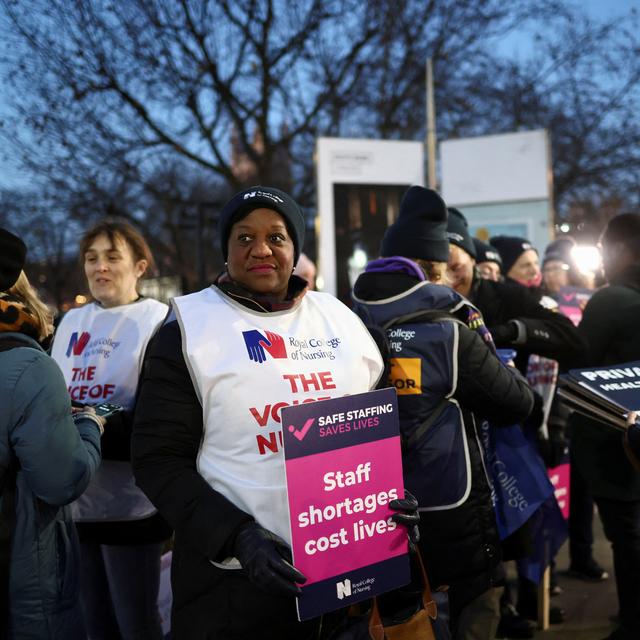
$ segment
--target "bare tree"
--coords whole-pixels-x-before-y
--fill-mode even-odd
[[[562,218],[569,216],[572,203],[589,200],[596,209],[612,199],[619,199],[621,208],[640,206],[640,184],[637,177],[640,169],[640,20],[637,13],[631,12],[624,20],[596,23],[586,17],[572,12],[559,18],[535,36],[535,46],[530,57],[524,62],[494,60],[491,65],[478,71],[464,100],[465,110],[461,112],[448,111],[444,119],[454,135],[481,134],[543,128],[549,130],[552,146],[555,204]]]
[[[26,272],[35,287],[47,293],[52,304],[59,307],[68,299],[83,289],[75,253],[79,224],[67,216],[66,212],[55,209],[52,203],[44,198],[42,193],[4,190],[0,194],[0,226],[7,228],[18,234],[25,242],[28,248]]]
[[[126,169],[141,181],[173,158],[181,158],[217,176],[234,187],[242,186],[231,165],[230,140],[232,133],[255,166],[255,179],[271,183],[277,175],[273,162],[279,148],[289,149],[294,139],[306,132],[335,92],[341,92],[353,73],[351,62],[374,36],[374,29],[360,28],[349,37],[337,17],[346,7],[318,0],[290,5],[268,2],[205,2],[133,0],[124,4],[91,0],[75,3],[46,0],[25,5],[5,1],[7,57],[10,63],[10,84],[20,90],[16,108],[28,130],[28,139],[19,140],[28,153],[24,161],[34,169],[44,169],[48,177],[62,175],[67,180],[67,163],[82,178]],[[342,45],[334,48],[333,86],[314,82],[309,67],[315,55],[310,42],[329,29]],[[352,29],[363,15],[350,19]],[[54,158],[63,162],[54,166],[46,161]],[[262,143],[259,151],[253,143],[257,136]]]
[[[116,2],[109,0],[32,0],[28,3],[0,0],[0,69],[12,106],[0,133],[53,208],[85,222],[105,213],[118,213],[138,223],[154,242],[161,264],[182,274],[189,286],[216,266],[202,258],[196,274],[193,270],[193,240],[212,241],[216,204],[247,182],[276,184],[290,190],[308,208],[315,200],[313,150],[318,135],[421,139],[424,134],[424,66],[427,56],[434,61],[439,135],[443,138],[542,127],[551,130],[557,203],[562,207],[575,198],[599,192],[632,192],[638,157],[638,29],[633,17],[617,24],[594,25],[559,0],[537,2],[490,0],[420,0],[361,2],[354,0],[135,0]],[[529,60],[507,62],[496,53],[496,45],[507,32],[545,19]]]
[[[140,182],[176,157],[219,178],[235,189],[243,183],[232,163],[232,136],[254,166],[253,180],[278,184],[290,180],[295,194],[307,205],[312,199],[312,151],[316,135],[374,135],[414,137],[422,125],[410,116],[422,108],[424,59],[429,55],[441,66],[439,85],[441,94],[488,56],[488,42],[532,15],[527,2],[461,2],[454,0],[362,3],[355,0],[300,0],[292,3],[269,0],[132,0],[124,4],[101,0],[35,0],[27,4],[3,0],[6,84],[14,88],[15,108],[21,119],[4,131],[25,151],[24,162],[33,170],[44,172],[48,180],[95,182],[113,172],[124,172]],[[293,158],[291,176],[281,176],[282,157]],[[535,11],[538,15],[556,3],[546,0]]]

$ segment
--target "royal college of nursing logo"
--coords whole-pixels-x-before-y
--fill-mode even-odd
[[[69,358],[73,352],[73,356],[78,356],[82,354],[89,341],[91,336],[88,332],[82,332],[79,337],[77,332],[73,332],[70,338],[68,346],[66,353],[66,357]]]
[[[92,339],[91,334],[87,332],[73,332],[70,337],[66,353],[66,358],[82,356],[83,359],[94,358],[100,357],[104,359],[110,358],[113,353],[123,342],[117,341],[109,337],[95,337]]]
[[[351,582],[348,578],[343,581],[340,581],[336,583],[337,598],[341,600],[352,595]]]
[[[265,362],[267,352],[273,359],[280,359],[287,358],[287,353],[284,339],[279,335],[275,333],[267,331],[263,335],[259,330],[242,331],[245,344],[250,360],[259,363]]]

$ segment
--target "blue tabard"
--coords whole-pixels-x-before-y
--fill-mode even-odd
[[[418,319],[391,326],[387,331],[391,354],[389,384],[397,389],[401,434],[406,442],[426,420],[437,414],[437,417],[422,436],[403,452],[405,487],[416,496],[422,511],[446,510],[460,506],[468,498],[471,487],[471,471],[469,451],[462,411],[453,396],[457,383],[458,323],[442,320],[428,322]],[[467,300],[448,287],[434,284],[424,281],[400,294],[382,300],[366,301],[353,296],[355,312],[369,325],[383,326],[394,318],[428,310],[440,310],[451,313],[467,308],[470,312],[474,309]]]

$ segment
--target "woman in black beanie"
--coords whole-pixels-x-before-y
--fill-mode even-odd
[[[383,370],[380,354],[363,324],[346,306],[328,294],[308,291],[307,282],[292,273],[304,241],[304,219],[296,202],[288,194],[271,187],[256,186],[237,194],[225,205],[220,216],[220,249],[226,261],[224,273],[205,290],[174,299],[171,313],[148,350],[135,419],[133,442],[133,460],[137,482],[175,529],[172,571],[173,602],[172,633],[177,638],[243,639],[247,638],[316,640],[321,619],[297,622],[295,598],[306,578],[292,565],[283,458],[279,437],[282,428],[278,407],[374,389]],[[291,382],[298,376],[315,377],[320,372],[329,372],[332,381],[322,389],[313,385],[300,388]],[[331,339],[337,348],[310,352],[310,344],[325,344]]]
[[[472,239],[476,252],[476,264],[480,277],[494,281],[500,281],[502,274],[502,260],[498,251],[491,244],[483,242],[479,239],[474,237]]]
[[[501,257],[503,272],[505,276],[514,280],[526,287],[537,288],[541,286],[542,278],[537,250],[524,238],[508,236],[495,236],[490,239],[490,243],[497,249]]]
[[[489,345],[490,337],[476,308],[446,285],[449,242],[447,235],[447,207],[437,192],[414,185],[404,195],[398,217],[382,239],[381,258],[370,263],[354,285],[354,309],[369,326],[385,327],[391,351],[388,384],[397,388],[401,431],[404,440],[403,463],[406,489],[417,497],[421,513],[419,546],[432,586],[450,585],[451,627],[455,640],[494,640],[503,581],[499,538],[476,429],[478,418],[487,418],[497,425],[507,425],[526,418],[532,406],[532,395],[525,381],[502,365]],[[424,312],[436,313],[436,317],[425,318]]]

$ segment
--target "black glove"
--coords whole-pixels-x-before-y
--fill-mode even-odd
[[[291,554],[289,546],[278,536],[264,528],[254,521],[241,527],[236,537],[233,552],[248,575],[250,581],[265,590],[288,596],[299,596],[302,590],[294,583],[302,583],[306,582],[306,577],[291,564]]]
[[[492,326],[489,330],[497,347],[511,345],[515,341],[518,336],[518,326],[513,321],[507,321],[506,323]]]
[[[410,546],[418,543],[420,538],[419,528],[420,516],[418,510],[418,501],[411,493],[405,490],[405,495],[404,499],[394,499],[389,504],[390,508],[398,512],[391,516],[392,521],[400,525],[406,527],[410,543]]]

